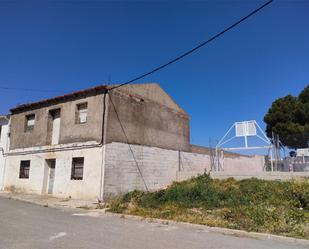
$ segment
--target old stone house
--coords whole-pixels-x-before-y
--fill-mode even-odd
[[[56,196],[77,198],[98,199],[104,200],[110,196],[119,194],[136,189],[147,190],[154,190],[166,187],[174,181],[184,179],[202,173],[210,171],[210,159],[209,152],[206,148],[190,145],[190,136],[189,115],[157,84],[132,84],[109,91],[112,86],[99,86],[61,96],[32,103],[21,105],[11,109],[10,142],[10,149],[6,154],[4,184],[6,190],[43,194],[51,194]],[[260,158],[238,156],[229,157],[229,171],[244,169],[251,172],[259,172],[263,170]]]
[[[161,151],[190,151],[189,116],[156,84],[137,84],[123,87],[107,92],[108,86],[99,86],[57,97],[19,106],[11,110],[11,144],[6,166],[5,187],[9,190],[30,192],[40,194],[53,194],[57,196],[70,196],[78,198],[99,198],[137,188],[145,188],[152,189],[161,187],[172,181],[170,170]],[[144,161],[140,156],[143,149],[146,153],[148,158]]]

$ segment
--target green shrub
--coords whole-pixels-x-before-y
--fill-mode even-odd
[[[109,211],[113,212],[140,215],[147,217],[171,219],[214,226],[220,226],[251,231],[266,232],[304,238],[309,238],[309,180],[299,181],[266,181],[253,178],[237,181],[232,178],[222,180],[212,179],[206,174],[181,182],[175,182],[167,189],[154,192],[133,191],[111,201]]]

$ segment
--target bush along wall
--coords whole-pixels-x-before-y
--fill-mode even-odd
[[[207,175],[202,175],[186,181],[180,182],[176,182],[166,189],[154,192],[133,191],[122,196],[111,200],[108,204],[109,211],[112,212],[136,215],[147,217],[168,219],[193,223],[259,232],[263,232],[294,237],[309,239],[309,180],[299,181],[269,181],[256,179],[254,178],[238,181],[231,178],[224,180],[212,179]]]

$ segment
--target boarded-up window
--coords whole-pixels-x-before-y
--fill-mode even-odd
[[[60,134],[60,125],[61,119],[60,121],[61,110],[59,109],[49,110],[48,128],[48,141],[52,141],[51,142],[52,145],[59,144]]]
[[[83,178],[83,172],[84,162],[84,158],[82,157],[77,157],[72,159],[72,165],[71,176],[71,180],[82,180]]]
[[[20,167],[19,178],[27,179],[29,178],[30,164],[30,160],[22,160],[20,163]]]
[[[35,122],[35,114],[29,114],[31,115],[26,115],[25,122],[25,132],[33,130]]]
[[[76,110],[76,123],[80,124],[82,123],[86,123],[87,121],[87,117],[88,107],[87,103],[80,103],[82,104],[78,104]]]

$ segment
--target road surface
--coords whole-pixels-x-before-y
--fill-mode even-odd
[[[112,216],[102,214],[98,216],[89,216],[89,213],[85,211],[66,210],[44,207],[33,204],[0,197],[0,249],[46,249],[50,248],[65,249],[93,249],[97,248],[108,249],[217,249],[302,249],[308,247],[291,243],[231,236],[183,225],[165,225],[143,221],[128,219]]]

